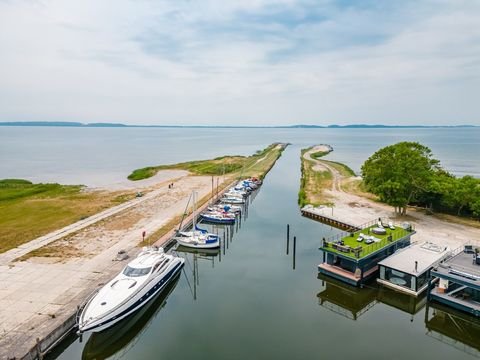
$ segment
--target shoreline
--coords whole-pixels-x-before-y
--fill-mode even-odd
[[[327,160],[310,158],[309,160],[318,163],[322,170],[330,172],[332,176],[332,184],[330,188],[322,189],[332,202],[329,206],[324,206],[316,207],[321,213],[324,212],[331,217],[356,225],[369,222],[373,219],[382,218],[389,218],[401,221],[411,222],[415,226],[417,233],[414,238],[414,242],[426,241],[448,246],[453,249],[462,246],[468,242],[475,242],[480,243],[478,238],[479,234],[479,229],[475,226],[462,222],[460,217],[458,222],[453,220],[450,216],[444,216],[445,220],[441,218],[443,214],[439,214],[439,216],[425,214],[424,209],[416,209],[410,206],[409,213],[405,216],[397,216],[394,212],[393,207],[367,197],[368,193],[360,195],[346,190],[344,185],[348,184],[349,179],[355,179],[355,177],[345,177],[335,168],[330,165]],[[304,154],[311,153],[311,149]]]
[[[116,274],[125,265],[125,261],[115,261],[116,256],[121,249],[132,258],[140,251],[143,230],[149,235],[169,224],[172,219],[183,213],[192,191],[197,191],[200,198],[208,198],[212,192],[212,176],[187,175],[177,180],[172,188],[156,183],[157,189],[138,199],[132,200],[132,205],[68,235],[56,238],[47,244],[37,248],[40,252],[34,256],[28,258],[30,241],[14,250],[19,251],[26,257],[25,261],[15,261],[18,256],[0,254],[0,319],[0,358],[23,358],[26,354],[33,359],[38,354],[43,354],[66,333],[77,309],[89,294]],[[247,173],[260,171],[262,176],[270,170],[281,155],[287,144],[282,144],[273,148],[262,161],[246,169]],[[218,178],[224,192],[239,174],[234,173]],[[164,245],[170,238],[171,232],[175,230],[176,225],[158,239],[152,239],[153,244]],[[184,222],[184,226],[190,222],[188,217]]]

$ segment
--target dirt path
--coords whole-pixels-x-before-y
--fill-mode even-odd
[[[305,152],[304,157],[307,160],[314,162],[315,164],[312,169],[315,171],[329,171],[332,175],[332,186],[331,190],[334,191],[343,192],[342,188],[341,183],[344,178],[336,169],[324,161],[316,159],[310,156],[314,153],[319,152],[329,152],[330,148],[325,145],[318,145],[309,150],[310,151]]]

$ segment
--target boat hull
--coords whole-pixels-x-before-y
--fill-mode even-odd
[[[167,274],[160,278],[158,280],[155,284],[147,288],[143,289],[136,294],[127,302],[125,304],[114,311],[94,321],[81,323],[80,322],[78,332],[81,333],[89,331],[98,332],[107,329],[138,310],[148,303],[170,283],[180,271],[184,264],[184,260],[182,258]]]
[[[176,238],[177,243],[182,246],[191,248],[200,249],[215,249],[220,247],[220,242],[218,237],[213,241],[205,243],[200,242],[190,241],[186,240],[189,238],[185,238],[185,240],[181,238]]]
[[[203,223],[204,222],[218,224],[225,224],[230,225],[235,223],[235,219],[233,218],[222,219],[212,218],[204,216],[202,216]]]

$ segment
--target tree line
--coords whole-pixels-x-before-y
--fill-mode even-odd
[[[431,149],[417,142],[401,142],[383,148],[379,150],[366,160],[361,169],[364,183],[369,191],[379,196],[380,200],[394,207],[396,213],[405,215],[408,204],[426,207],[432,211],[437,211],[480,218],[480,180],[469,175],[461,177],[456,177],[441,167],[440,161],[434,158]]]

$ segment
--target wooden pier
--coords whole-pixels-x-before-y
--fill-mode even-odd
[[[318,214],[318,213],[309,209],[301,209],[302,216],[309,218],[327,225],[333,226],[340,229],[348,231],[358,231],[361,229],[356,226],[322,214]]]

